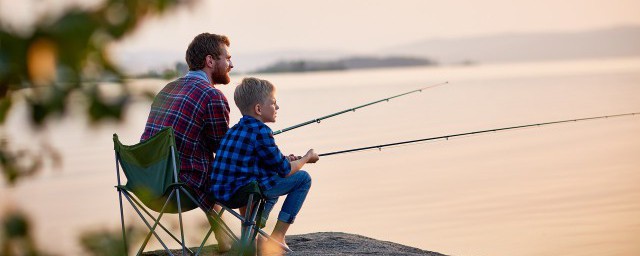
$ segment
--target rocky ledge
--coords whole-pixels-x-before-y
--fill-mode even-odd
[[[378,240],[358,235],[336,232],[320,232],[308,234],[287,236],[287,242],[293,252],[286,255],[299,256],[324,255],[416,255],[443,256],[443,254],[419,249],[391,242]],[[217,253],[217,244],[204,247],[202,255],[235,255],[233,251],[225,253]],[[163,250],[159,251],[149,252],[142,254],[144,255],[163,256],[168,254]],[[171,250],[176,255],[181,255],[181,250]]]

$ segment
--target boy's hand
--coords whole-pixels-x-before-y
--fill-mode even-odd
[[[291,155],[285,157],[288,159],[291,163],[291,161],[295,161],[300,159],[303,157],[301,156],[296,156],[293,154],[289,154]]]
[[[314,163],[318,161],[319,159],[319,157],[317,153],[312,149],[310,149],[305,155],[304,157],[308,159],[307,163]]]

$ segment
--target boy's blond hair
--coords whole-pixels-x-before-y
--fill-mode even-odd
[[[239,109],[242,114],[245,115],[251,114],[253,109],[256,104],[265,102],[269,97],[271,93],[275,91],[275,87],[269,81],[256,78],[252,77],[248,77],[243,79],[241,83],[236,87],[234,94],[234,100],[236,105]]]

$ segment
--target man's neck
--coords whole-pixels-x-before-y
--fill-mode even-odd
[[[190,72],[186,75],[200,77],[208,82],[213,85],[212,80],[213,82],[212,78],[206,71],[202,70],[198,70],[194,71],[188,71]]]

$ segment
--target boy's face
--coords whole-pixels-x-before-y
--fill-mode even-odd
[[[264,123],[270,122],[274,122],[276,121],[277,111],[279,107],[276,102],[275,94],[274,90],[269,96],[262,104],[258,104],[260,105],[260,111],[259,115],[261,119]]]

